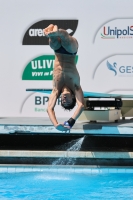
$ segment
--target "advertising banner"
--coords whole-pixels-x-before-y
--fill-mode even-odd
[[[110,93],[133,94],[133,39],[133,17],[131,17],[133,2],[124,0],[123,1],[117,0],[108,1],[102,0],[86,0],[82,2],[74,0],[60,1],[62,0],[52,0],[49,2],[45,0],[34,1],[30,0],[22,0],[18,1],[14,0],[5,0],[0,2],[0,24],[1,28],[0,47],[1,50],[0,59],[1,64],[0,69],[0,78],[1,82],[0,87],[0,91],[1,95],[0,100],[0,117],[48,117],[47,111],[47,107],[49,99],[49,94],[36,92],[30,92],[25,90],[32,88],[37,89],[53,88],[53,72],[55,56],[54,51],[50,48],[48,40],[43,31],[49,24],[55,24],[60,28],[64,29],[72,36],[76,38],[79,44],[79,48],[76,57],[76,64],[80,77],[82,90],[87,92]],[[71,111],[65,111],[61,106],[60,98],[57,99],[55,110],[57,117],[71,117],[75,109]]]

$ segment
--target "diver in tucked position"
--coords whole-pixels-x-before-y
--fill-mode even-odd
[[[66,30],[60,29],[58,29],[57,25],[50,24],[47,28],[44,29],[44,32],[45,36],[49,38],[49,43],[50,47],[54,50],[55,54],[55,58],[53,74],[53,89],[49,99],[47,111],[51,121],[57,130],[61,131],[65,131],[70,130],[74,124],[76,120],[80,115],[82,112],[84,108],[84,99],[82,89],[80,85],[80,78],[75,63],[75,58],[78,48],[78,43],[76,39],[68,34]],[[59,123],[58,122],[55,115],[54,109],[56,102],[57,98],[61,95],[61,104],[64,109],[68,109],[69,110],[73,109],[77,102],[77,108],[72,117],[68,121],[63,124]]]

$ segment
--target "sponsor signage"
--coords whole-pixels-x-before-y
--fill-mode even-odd
[[[48,103],[49,99],[49,94],[43,93],[42,93],[35,92],[26,97],[26,98],[23,102],[21,106],[20,113],[27,116],[33,116],[44,117],[48,117],[47,110]],[[61,98],[59,97],[56,102],[55,111],[57,117],[71,117],[72,113],[76,110],[77,106],[71,111],[70,112],[64,111],[64,110],[61,105]]]
[[[129,78],[129,79],[133,77],[133,55],[117,55],[109,57],[103,61],[96,67],[93,78],[99,77],[104,78],[104,77],[109,78],[116,78],[114,79],[121,78]]]
[[[100,27],[100,28],[95,35],[94,40],[94,42],[100,40],[104,40],[108,41],[117,40],[115,41],[120,40],[129,40],[133,39],[133,19],[114,19],[112,20],[111,20],[106,23]]]
[[[58,28],[60,28],[64,29],[72,36],[75,32],[77,28],[78,24],[78,20],[54,20],[50,19],[52,20],[43,20],[35,23],[28,28],[24,35],[22,43],[24,45],[48,45],[48,38],[44,36],[43,29],[50,25],[50,24],[54,24],[58,26]]]
[[[22,80],[47,80],[45,81],[53,80],[53,72],[55,56],[53,55],[43,55],[38,57],[37,57],[30,61],[26,66],[23,72],[22,76]],[[75,61],[77,64],[78,59],[78,55],[76,55]]]

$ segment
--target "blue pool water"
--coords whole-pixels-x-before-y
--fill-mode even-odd
[[[96,200],[94,199],[101,200],[124,200],[133,199],[133,173],[105,173],[101,174],[97,173],[96,174],[84,173],[74,173],[62,172],[58,171],[59,172],[30,172],[8,173],[0,173],[0,200],[6,200],[10,199],[15,200],[22,200],[20,199],[27,200]]]

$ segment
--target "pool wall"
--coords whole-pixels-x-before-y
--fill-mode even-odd
[[[11,150],[1,150],[0,153],[0,164],[31,164],[38,165],[36,164],[45,165],[57,165],[52,163],[54,163],[54,161],[58,165],[90,165],[109,166],[133,166],[133,152],[110,152],[82,151],[76,152],[78,151],[31,151],[19,150],[15,151]],[[57,163],[56,161],[60,160]]]
[[[80,166],[88,167],[92,166],[105,167],[113,166],[111,167],[119,166],[121,167],[126,166],[133,167],[133,120],[121,120],[117,123],[109,122],[99,122],[95,123],[90,122],[76,123],[70,133],[61,132],[56,130],[50,123],[49,119],[39,118],[22,118],[24,119],[16,118],[4,118],[0,120],[1,123],[0,128],[0,165],[37,165],[45,166],[49,165],[51,166],[55,165]],[[82,141],[77,149],[77,146],[73,148],[75,141]]]
[[[29,164],[40,165],[51,165],[55,162],[60,159],[65,159],[62,161],[57,163],[59,166],[64,164],[69,165],[82,165],[87,166],[91,165],[106,166],[133,166],[133,139],[132,135],[125,136],[123,135],[95,135],[71,134],[73,135],[67,134],[17,134],[0,134],[0,164],[26,164],[31,165]],[[70,150],[72,151],[66,149],[66,144],[71,144],[71,142],[79,139],[83,137],[85,136],[80,148],[78,151]],[[71,159],[71,162],[68,160]]]
[[[126,135],[128,136],[122,135],[116,135],[118,134],[112,135],[105,135],[99,134],[101,135],[87,134],[38,134],[40,133],[32,134],[33,133],[27,134],[20,133],[18,134],[0,134],[0,150],[40,150],[51,151],[66,150],[66,148],[65,144],[77,139],[79,139],[85,136],[83,142],[79,151],[133,151],[133,135]]]

